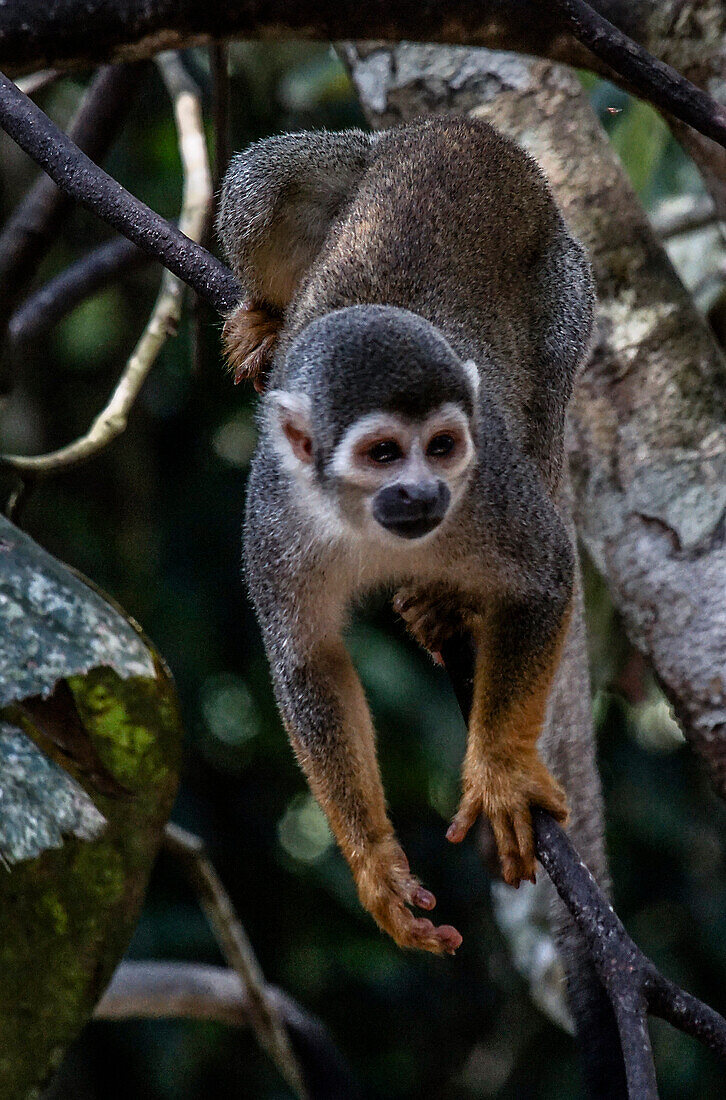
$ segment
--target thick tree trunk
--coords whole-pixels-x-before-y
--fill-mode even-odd
[[[724,367],[723,358],[662,250],[576,78],[551,64],[483,50],[369,44],[345,49],[354,80],[370,121],[377,126],[401,122],[420,114],[464,110],[488,120],[528,148],[542,166],[570,225],[591,251],[598,288],[597,334],[591,363],[583,373],[572,405],[570,450],[578,531],[607,580],[633,641],[648,655],[675,704],[688,736],[706,760],[719,793],[726,794],[724,654],[726,650],[726,557],[723,542],[723,515],[726,504],[726,434],[724,430]],[[597,875],[606,880],[582,618],[578,608],[556,685],[543,750],[568,792],[572,808],[571,831],[582,855]],[[612,1015],[585,950],[563,910],[558,908],[559,935],[567,964],[570,1002],[585,1056],[585,1070],[591,1096],[615,1097],[626,1094]]]

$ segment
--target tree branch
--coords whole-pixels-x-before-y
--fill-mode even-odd
[[[6,77],[0,72],[0,125],[48,174],[62,190],[132,241],[186,283],[220,312],[227,311],[239,302],[241,295],[239,284],[230,271],[206,250],[131,194],[103,170],[95,164],[29,99]]]
[[[166,826],[165,846],[182,864],[214,931],[220,947],[228,963],[245,988],[250,1022],[260,1043],[274,1061],[282,1075],[298,1096],[304,1099],[307,1094],[301,1071],[291,1047],[285,1028],[274,1003],[268,996],[265,979],[246,933],[234,910],[231,900],[206,853],[202,840],[173,824]]]
[[[41,456],[0,455],[0,463],[21,473],[44,476],[83,462],[94,455],[125,430],[129,413],[144,382],[168,336],[175,332],[180,318],[185,286],[176,276],[164,269],[161,287],[149,321],[106,406],[96,418],[86,434],[59,450]],[[157,57],[163,78],[173,102],[184,178],[182,205],[179,224],[190,240],[198,240],[204,229],[212,193],[212,185],[198,88],[188,76],[177,55],[165,52]]]
[[[46,175],[42,175],[10,216],[0,234],[0,336],[3,332],[9,316],[32,279],[40,262],[46,253],[71,205],[69,197]],[[132,96],[145,66],[136,64],[107,66],[99,72],[90,85],[69,128],[69,139],[95,161],[106,154],[132,101]]]
[[[575,37],[605,63],[640,96],[726,148],[726,109],[669,65],[659,60],[627,36],[583,0],[549,0],[551,7],[558,11]]]
[[[22,92],[31,97],[48,86],[56,81],[62,75],[62,71],[58,69],[45,69],[28,75],[18,80],[17,85]]]
[[[239,1027],[252,1026],[252,1015],[248,993],[238,974],[220,967],[192,963],[145,961],[121,963],[94,1013],[94,1019],[104,1021],[174,1018],[217,1022]],[[312,1100],[357,1100],[361,1091],[322,1023],[281,990],[271,986],[265,986],[266,997],[285,1027],[300,1065],[306,1089]]]
[[[8,325],[8,337],[15,349],[36,339],[48,331],[83,301],[105,287],[116,278],[149,262],[151,258],[125,237],[120,237],[104,243],[64,270],[28,297],[12,316]]]
[[[719,219],[712,200],[709,196],[684,195],[677,198],[664,200],[649,216],[654,231],[663,241],[694,232],[717,224]]]
[[[163,47],[198,45],[222,37],[291,36],[326,39],[387,39],[489,46],[532,53],[591,67],[599,60],[649,100],[722,144],[726,144],[726,116],[717,103],[633,41],[649,32],[651,24],[662,39],[682,14],[683,4],[663,2],[658,19],[647,4],[623,4],[621,0],[600,0],[591,7],[582,0],[482,0],[474,6],[466,0],[450,0],[446,3],[422,5],[406,0],[394,6],[378,2],[363,5],[331,0],[299,0],[294,5],[284,0],[254,0],[241,6],[232,0],[211,0],[205,5],[161,0],[113,0],[90,5],[79,0],[64,0],[49,6],[44,0],[19,0],[0,9],[0,64],[28,69],[90,61],[123,52],[124,57],[146,56]]]

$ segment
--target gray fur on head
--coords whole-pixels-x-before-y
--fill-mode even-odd
[[[394,413],[408,419],[422,419],[446,402],[459,405],[469,418],[473,415],[475,396],[472,380],[461,360],[441,333],[429,321],[409,311],[391,306],[363,305],[336,310],[312,322],[297,336],[288,349],[282,372],[286,388],[308,395],[316,446],[322,461],[329,455],[350,425],[369,413],[378,411]]]

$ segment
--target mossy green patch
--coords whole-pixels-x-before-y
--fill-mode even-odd
[[[129,798],[102,797],[83,774],[74,772],[109,822],[97,842],[68,839],[61,849],[45,851],[38,859],[23,862],[0,874],[0,912],[3,928],[0,946],[0,1090],[2,1100],[28,1100],[54,1070],[61,1052],[80,1030],[121,957],[135,925],[149,873],[176,791],[182,738],[173,684],[160,665],[158,677],[123,679],[110,669],[100,668],[68,680],[83,724],[106,769],[130,792]]]

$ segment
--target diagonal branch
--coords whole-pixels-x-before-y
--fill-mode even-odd
[[[307,1096],[301,1071],[291,1047],[283,1022],[274,1003],[269,997],[264,977],[246,933],[234,910],[231,900],[206,853],[202,840],[173,824],[166,826],[165,846],[184,866],[190,881],[211,924],[221,949],[229,965],[243,984],[247,997],[250,1022],[260,1043],[274,1061],[284,1078],[302,1100]]]
[[[294,5],[281,0],[250,0],[242,5],[231,0],[211,0],[206,5],[179,4],[166,0],[110,0],[92,7],[78,0],[49,5],[41,0],[19,0],[0,8],[0,65],[38,68],[112,56],[149,56],[161,42],[174,46],[195,45],[222,37],[301,37],[327,40],[346,38],[444,42],[523,51],[581,65],[607,68],[648,100],[717,141],[726,145],[726,118],[714,101],[635,42],[654,26],[654,40],[669,38],[669,28],[683,16],[684,0],[664,0],[660,4],[599,0],[592,6],[579,0],[458,0],[432,4],[359,4],[344,0],[299,0]],[[715,0],[697,0],[701,7],[709,8],[693,24],[706,29],[715,24]]]
[[[125,237],[117,237],[99,246],[65,269],[29,296],[13,314],[8,325],[8,335],[11,345],[16,349],[36,339],[52,328],[83,301],[123,274],[149,262],[151,258]]]
[[[219,311],[230,310],[241,299],[241,290],[236,279],[224,265],[175,226],[133,196],[87,156],[30,100],[4,74],[0,73],[0,125],[27,154],[39,164],[63,191],[132,241],[181,279]]]
[[[647,50],[635,42],[583,0],[549,0],[550,5],[559,13],[575,37],[605,63],[638,94],[662,110],[694,128],[726,148],[726,109],[669,65],[657,59]]]
[[[171,1018],[210,1021],[241,1027],[253,1025],[249,994],[244,982],[234,970],[204,964],[160,961],[122,962],[95,1010],[94,1019],[106,1021]],[[362,1093],[350,1070],[321,1021],[311,1015],[287,994],[273,986],[265,986],[266,997],[289,1033],[311,1100],[357,1100]]]
[[[50,245],[63,218],[71,205],[69,198],[48,176],[42,174],[10,216],[0,234],[0,321],[4,322],[30,281]],[[70,126],[68,138],[93,159],[98,160],[105,155],[132,101],[132,95],[145,65],[109,65],[100,71],[90,85]]]

